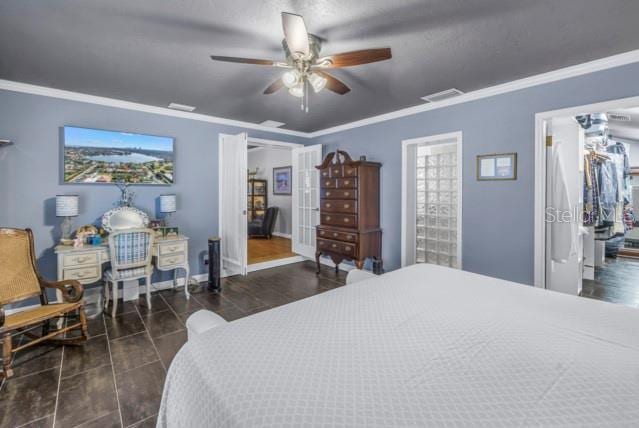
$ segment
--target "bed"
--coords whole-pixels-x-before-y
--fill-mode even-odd
[[[547,426],[639,426],[639,310],[631,308],[548,291],[467,272],[431,265],[416,265],[241,319],[206,332],[190,341],[178,352],[168,372],[158,422],[159,427],[302,427]]]

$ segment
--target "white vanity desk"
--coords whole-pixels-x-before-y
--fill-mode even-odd
[[[105,242],[100,245],[88,245],[78,248],[61,244],[55,247],[55,252],[57,256],[57,272],[58,280],[75,279],[84,285],[94,283],[101,280],[103,275],[103,265],[110,261],[109,243]],[[161,271],[174,271],[173,286],[177,286],[177,275],[179,269],[183,269],[185,273],[185,290],[186,298],[190,297],[187,285],[190,278],[190,268],[188,262],[188,237],[181,235],[175,237],[155,238],[152,250],[154,268]],[[145,213],[133,207],[121,207],[109,211],[102,217],[102,223],[106,230],[146,227],[148,223],[148,218]],[[133,281],[124,281],[123,300],[137,300],[139,292],[138,280]]]

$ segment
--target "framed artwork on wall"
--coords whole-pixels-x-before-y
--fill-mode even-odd
[[[476,167],[477,180],[482,181],[517,180],[517,153],[505,153],[503,154],[478,155]]]
[[[290,166],[283,167],[273,168],[273,194],[278,195],[292,195],[292,167]]]

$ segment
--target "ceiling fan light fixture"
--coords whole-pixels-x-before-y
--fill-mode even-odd
[[[298,84],[290,88],[289,89],[289,94],[293,96],[298,98],[302,98],[304,95],[304,86],[301,81]]]
[[[315,93],[319,93],[325,87],[327,83],[327,79],[324,77],[316,73],[312,73],[308,76],[308,80],[312,87]]]
[[[298,70],[289,70],[284,73],[282,77],[282,81],[287,88],[292,88],[299,84],[301,79],[301,76]]]

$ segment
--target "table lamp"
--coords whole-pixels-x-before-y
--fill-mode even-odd
[[[56,217],[64,217],[61,227],[62,233],[62,240],[68,240],[70,239],[72,224],[72,217],[78,216],[79,212],[79,195],[56,195]]]
[[[176,194],[165,194],[160,196],[160,212],[165,214],[165,226],[168,226],[168,221],[169,217],[172,213],[176,212]]]

